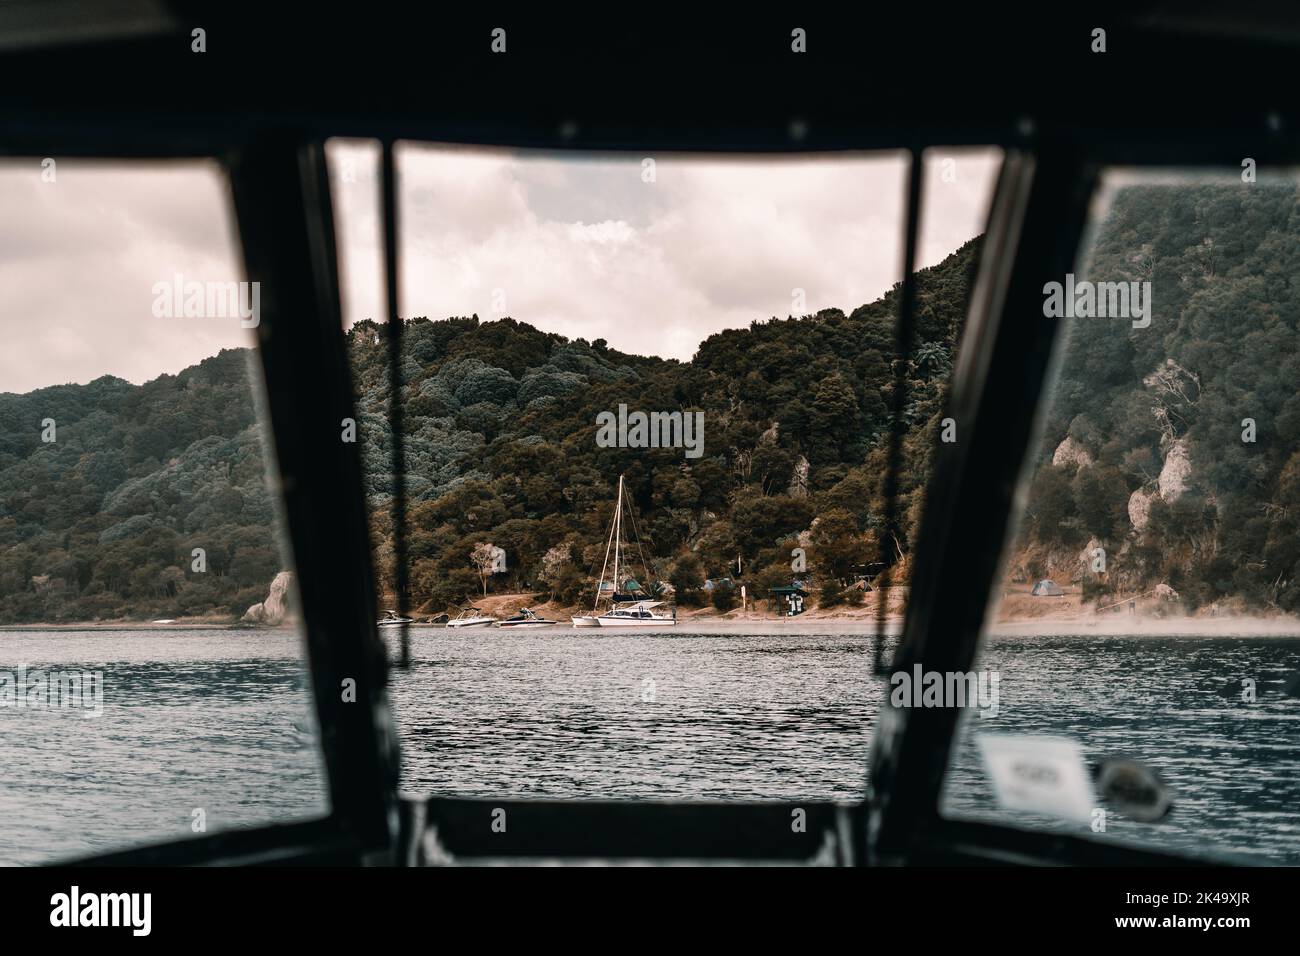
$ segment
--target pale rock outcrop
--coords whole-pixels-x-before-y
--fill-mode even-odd
[[[1161,498],[1166,501],[1174,501],[1185,491],[1186,483],[1191,471],[1191,465],[1185,442],[1181,439],[1173,442],[1166,456],[1158,481],[1158,485]]]
[[[1128,514],[1133,530],[1140,532],[1144,530],[1149,520],[1149,514],[1153,495],[1148,494],[1141,489],[1137,489],[1130,496],[1128,503]]]
[[[268,596],[264,602],[251,606],[242,618],[242,623],[275,626],[283,622],[288,612],[289,595],[292,584],[292,573],[287,571],[280,571],[271,584]]]
[[[1094,561],[1097,556],[1095,553],[1099,547],[1103,552],[1103,557],[1109,557],[1105,555],[1105,549],[1100,540],[1095,537],[1091,537],[1082,551],[1078,554],[1078,558],[1083,568],[1085,574],[1093,573],[1093,565]]]
[[[1093,460],[1082,444],[1067,436],[1057,447],[1054,453],[1052,462],[1054,466],[1069,464],[1074,464],[1080,467],[1092,466]]]
[[[793,498],[803,498],[808,496],[808,479],[810,466],[808,460],[801,455],[796,464],[787,493]]]
[[[1162,600],[1168,600],[1173,601],[1179,598],[1178,592],[1167,584],[1161,583],[1154,589],[1156,596]]]

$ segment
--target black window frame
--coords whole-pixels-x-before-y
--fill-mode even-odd
[[[1072,268],[1099,170],[1115,165],[1238,168],[1243,155],[1265,165],[1295,165],[1300,156],[1294,125],[1247,102],[1208,121],[1195,109],[1164,115],[1155,131],[1143,115],[1050,124],[991,109],[916,113],[887,105],[875,117],[855,112],[808,117],[816,136],[797,142],[768,116],[738,115],[723,129],[704,108],[632,122],[619,104],[599,99],[576,141],[572,126],[528,113],[532,103],[470,115],[403,104],[373,113],[275,107],[234,118],[213,100],[180,111],[165,91],[110,105],[54,111],[10,93],[0,99],[0,153],[23,156],[217,159],[229,172],[248,278],[263,283],[263,315],[258,340],[290,541],[299,579],[310,671],[321,730],[331,809],[327,819],[209,835],[85,858],[87,865],[215,863],[407,863],[420,861],[430,834],[452,858],[674,858],[807,861],[826,854],[840,864],[937,862],[1187,864],[1189,857],[1085,838],[942,818],[938,807],[958,714],[948,709],[881,710],[867,760],[868,796],[858,804],[675,804],[539,801],[403,800],[397,793],[399,750],[388,705],[386,653],[377,633],[374,589],[357,447],[339,440],[340,420],[356,416],[341,330],[337,257],[324,145],[332,137],[575,150],[817,153],[840,150],[905,149],[915,162],[931,147],[999,146],[1005,154],[951,389],[949,414],[962,423],[966,440],[939,448],[923,517],[907,617],[893,666],[965,671],[973,661],[1060,322],[1042,316],[1041,287]],[[1287,54],[1248,49],[1238,59],[1286,75]],[[485,815],[498,806],[526,824],[491,836]],[[110,55],[78,61],[81,76],[118,68]],[[806,834],[792,835],[787,822],[796,806],[809,814]],[[341,684],[356,680],[357,703],[342,703]]]

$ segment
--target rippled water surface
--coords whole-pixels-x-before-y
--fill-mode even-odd
[[[1091,637],[994,639],[986,649],[980,666],[1000,673],[1000,717],[991,720],[967,719],[947,788],[945,811],[1088,834],[1089,827],[1067,827],[997,812],[972,739],[980,732],[1063,735],[1078,739],[1090,763],[1107,756],[1133,757],[1157,771],[1174,790],[1173,811],[1159,824],[1137,823],[1111,813],[1106,836],[1201,854],[1222,850],[1246,862],[1300,864],[1300,699],[1283,694],[1284,681],[1300,667],[1300,640],[1292,638]],[[1243,701],[1246,679],[1254,681],[1255,702]]]
[[[103,716],[89,718],[74,710],[0,707],[0,864],[29,863],[62,859],[148,842],[189,838],[200,825],[212,831],[325,814],[323,779],[297,636],[284,632],[221,631],[0,632],[0,669],[82,668],[103,673]]]
[[[862,796],[866,754],[882,687],[871,678],[871,640],[851,632],[760,635],[462,631],[416,629],[411,669],[394,672],[392,694],[404,752],[403,787],[408,793],[470,796],[712,800],[853,800]],[[0,706],[0,863],[36,862],[191,834],[200,809],[209,831],[319,815],[326,810],[322,773],[296,637],[288,633],[243,631],[0,632],[0,668],[82,667],[104,671],[103,717]],[[1067,830],[1051,821],[1009,816],[997,810],[971,740],[980,732],[1068,735],[1079,740],[1091,761],[1110,754],[1137,757],[1160,771],[1176,791],[1175,812],[1161,825],[1139,824],[1110,815],[1107,837],[1203,852],[1216,847],[1264,862],[1300,863],[1300,700],[1281,694],[1281,680],[1300,666],[1300,638],[1090,638],[994,638],[981,665],[1000,673],[999,717],[966,720],[945,796],[945,811]],[[1257,680],[1257,701],[1242,702],[1242,678]]]

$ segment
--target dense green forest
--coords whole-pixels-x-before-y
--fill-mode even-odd
[[[485,541],[506,550],[507,572],[492,577],[491,590],[529,586],[566,601],[578,601],[603,545],[619,474],[624,472],[652,574],[674,584],[683,603],[699,600],[706,577],[732,576],[738,557],[751,589],[791,580],[791,549],[802,546],[827,602],[861,599],[841,587],[878,550],[883,439],[888,426],[897,289],[859,309],[768,321],[710,336],[690,364],[620,353],[600,341],[569,340],[512,320],[481,322],[476,317],[404,323],[404,368],[413,601],[424,610],[439,610],[481,589],[469,555]],[[240,613],[262,598],[280,565],[246,352],[227,351],[175,376],[165,375],[140,387],[112,378],[0,397],[0,619],[9,623]],[[922,434],[936,424],[977,251],[974,240],[919,278],[919,347],[909,367],[909,460],[894,554],[906,553],[931,441]],[[381,585],[392,587],[386,326],[366,321],[346,332],[357,392],[359,433]],[[688,461],[680,449],[597,448],[595,416],[622,403],[639,410],[700,410],[705,415],[704,454]],[[43,443],[41,422],[55,419],[57,440]],[[206,550],[206,570],[194,570],[193,548]]]
[[[709,336],[689,363],[617,352],[602,341],[569,340],[514,320],[412,318],[404,324],[402,384],[406,414],[412,603],[428,614],[488,590],[531,590],[573,604],[588,594],[602,555],[618,477],[624,473],[652,574],[673,584],[679,604],[735,600],[725,589],[701,590],[705,579],[730,577],[757,595],[791,580],[791,549],[803,548],[818,602],[861,602],[855,572],[883,551],[905,576],[979,247],[974,239],[918,278],[918,340],[907,365],[905,464],[896,527],[883,528],[882,478],[894,376],[891,359],[899,289],[854,310],[762,321]],[[1211,604],[1296,610],[1300,484],[1297,321],[1300,316],[1300,224],[1294,187],[1251,184],[1121,189],[1097,235],[1086,278],[1152,282],[1154,309],[1147,329],[1120,319],[1075,319],[1063,344],[1060,374],[1031,463],[1028,505],[1009,571],[1018,581],[1047,576],[1081,585],[1097,601],[1169,585],[1189,610]],[[183,372],[137,386],[112,378],[0,397],[0,622],[24,622],[242,613],[262,598],[281,565],[246,352],[228,350]],[[386,589],[393,579],[386,325],[365,321],[347,331],[376,566]],[[688,459],[680,448],[600,448],[595,441],[597,414],[624,405],[633,410],[703,412],[704,454]],[[470,555],[482,543],[505,550],[506,571],[480,579]],[[1091,572],[1089,555],[1104,548],[1106,572]],[[56,421],[57,441],[41,441],[44,420]],[[194,548],[205,549],[206,570],[194,569]]]
[[[500,589],[534,588],[568,604],[590,594],[593,570],[599,572],[619,474],[624,474],[652,576],[672,583],[679,603],[702,601],[705,579],[728,577],[758,593],[792,580],[792,549],[802,547],[823,603],[861,599],[861,590],[846,590],[856,568],[875,559],[883,529],[882,475],[893,378],[891,367],[898,288],[847,315],[836,308],[800,318],[774,319],[709,336],[689,363],[619,353],[602,341],[570,341],[509,319],[484,324],[476,318],[407,321],[403,333],[411,574],[417,604],[438,611],[481,587],[468,557],[478,543],[505,549],[507,570],[490,585]],[[918,278],[918,346],[907,370],[908,469],[902,477],[900,518],[889,536],[892,557],[907,554],[942,401],[979,246],[974,240]],[[364,442],[363,455],[381,580],[391,585],[393,575],[389,512],[388,355],[385,325],[362,321],[347,332]],[[704,455],[688,460],[681,449],[600,448],[595,441],[597,415],[622,404],[633,410],[703,412]]]
[[[0,621],[69,621],[224,613],[239,614],[265,597],[270,580],[281,567],[272,503],[268,494],[246,350],[228,350],[174,376],[166,375],[140,386],[107,376],[83,385],[54,386],[22,395],[0,394]],[[203,572],[195,571],[194,548],[203,548]],[[41,423],[53,420],[52,435]]]

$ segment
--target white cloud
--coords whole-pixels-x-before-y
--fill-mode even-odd
[[[152,315],[153,285],[180,273],[195,280],[242,280],[224,179],[213,163],[100,163],[58,160],[55,182],[42,182],[39,159],[0,162],[0,207],[6,210],[5,238],[0,246],[0,323],[6,342],[0,353],[0,391],[21,392],[48,385],[88,381],[108,373],[139,383],[165,372],[177,372],[224,348],[251,345],[251,334],[235,320],[161,319]]]
[[[902,154],[841,154],[810,159],[656,156],[654,183],[643,182],[641,155],[567,159],[544,154],[408,145],[399,148],[402,248],[401,314],[434,317],[476,314],[486,320],[502,314],[569,337],[604,338],[621,350],[689,359],[703,339],[716,331],[791,312],[794,290],[803,289],[807,312],[835,306],[848,311],[879,296],[900,279],[905,158]],[[351,186],[334,181],[343,225],[347,323],[384,314],[377,216],[377,147],[337,142],[330,147],[335,171],[346,161],[368,173]],[[927,158],[929,191],[924,209],[920,265],[932,265],[982,230],[997,159],[991,152],[948,152]],[[955,182],[939,181],[939,162],[955,156]],[[504,310],[493,310],[493,292],[504,293]]]
[[[402,315],[495,317],[494,293],[504,294],[505,315],[571,337],[604,338],[620,350],[688,359],[708,334],[792,311],[792,290],[804,289],[807,312],[834,306],[848,311],[881,295],[899,279],[905,159],[899,154],[841,154],[810,159],[655,156],[655,182],[642,181],[642,155],[575,157],[404,144],[398,151],[402,258]],[[223,348],[252,344],[252,335],[235,321],[153,318],[151,286],[180,272],[190,279],[243,279],[224,176],[213,163],[59,162],[56,183],[41,182],[39,158],[0,162],[0,208],[6,209],[6,229],[0,233],[0,314],[7,345],[0,353],[0,391],[16,391],[113,374],[137,383],[193,364]],[[330,149],[346,323],[384,316],[377,147],[372,144],[333,142]],[[997,159],[992,153],[935,152],[929,157],[920,265],[932,265],[982,229]],[[939,162],[955,156],[955,180],[941,180]]]

